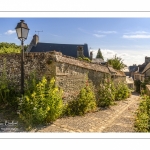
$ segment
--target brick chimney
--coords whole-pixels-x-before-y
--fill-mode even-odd
[[[26,51],[29,52],[30,52],[30,51],[34,45],[35,47],[39,41],[39,36],[35,34],[33,37],[32,41],[31,41],[29,46],[28,47]]]
[[[83,46],[77,46],[77,57],[84,57],[84,54],[83,51],[84,53]]]
[[[39,41],[39,36],[35,34],[33,37],[33,44],[36,46]]]

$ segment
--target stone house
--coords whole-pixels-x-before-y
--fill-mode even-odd
[[[146,77],[150,76],[148,69],[149,70],[148,68],[150,67],[149,62],[150,64],[150,57],[145,56],[147,57],[145,57],[145,62],[141,65],[135,66],[137,65],[129,66],[129,68],[130,76],[135,80],[141,80],[139,81],[144,82],[145,78]]]
[[[28,47],[26,52],[48,52],[52,51],[56,50],[54,51],[60,52],[64,55],[70,56],[75,58],[80,57],[84,57],[82,56],[89,58],[90,58],[88,47],[88,45],[86,44],[66,44],[50,43],[45,43],[39,42],[39,36],[35,34],[32,39],[30,45]]]
[[[134,89],[134,81],[132,76],[130,76],[129,68],[128,67],[124,67],[121,71],[123,71],[125,73],[126,77],[126,82],[128,86],[130,89]]]
[[[126,76],[126,80],[127,84],[130,89],[134,89],[134,81],[132,77]]]
[[[93,64],[94,63],[101,64],[105,64],[105,61],[103,59],[99,58],[91,58]]]

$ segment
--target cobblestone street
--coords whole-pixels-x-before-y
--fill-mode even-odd
[[[32,130],[31,132],[134,132],[134,123],[135,113],[138,107],[139,103],[139,96],[135,93],[131,95],[131,97],[125,100],[116,102],[117,104],[109,108],[98,111],[93,113],[89,113],[83,116],[69,117],[58,119],[52,124],[48,126],[45,127]]]

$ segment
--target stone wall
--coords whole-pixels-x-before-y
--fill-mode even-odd
[[[99,84],[101,80],[103,80],[106,75],[111,77],[111,73],[108,68],[108,67],[96,64],[86,62],[67,56],[62,55],[62,53],[53,51],[54,52],[48,52],[42,53],[44,52],[36,53],[25,53],[25,61],[24,65],[25,71],[25,79],[28,79],[31,73],[31,72],[35,71],[38,78],[41,79],[43,75],[44,76],[45,76],[49,79],[53,77],[55,77],[56,81],[56,85],[63,89],[64,93],[64,99],[71,99],[75,97],[79,92],[82,87],[86,84],[87,78],[88,78],[96,88]],[[21,75],[20,66],[21,55],[19,54],[1,54],[0,57],[0,76],[2,73],[4,64],[6,64],[6,66],[7,75],[10,80],[14,80],[17,87],[20,88],[20,77]],[[116,75],[114,80],[115,82],[122,81],[120,80],[125,81],[125,75],[121,73],[123,72],[117,72],[116,70]],[[6,59],[6,63],[5,62]]]
[[[52,59],[54,59],[52,54],[47,53],[25,53],[24,70],[25,68],[25,79],[28,79],[31,73],[35,71],[38,78],[41,79],[42,76],[46,74],[50,78],[54,76],[55,76],[55,68],[52,63],[50,68],[49,66],[49,62],[54,60]],[[8,79],[15,82],[16,87],[20,88],[21,72],[21,55],[19,54],[0,54],[0,74],[1,76],[4,69],[4,65],[6,70]]]
[[[146,85],[146,93],[149,97],[150,95],[150,85]]]

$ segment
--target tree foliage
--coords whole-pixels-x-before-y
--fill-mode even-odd
[[[113,58],[107,60],[108,64],[110,65],[115,69],[120,70],[124,68],[125,67],[125,63],[124,65],[122,58],[118,57],[117,56],[116,54]]]
[[[96,58],[100,58],[104,60],[103,56],[100,49],[99,48],[97,53]]]
[[[21,45],[16,45],[15,43],[11,43],[3,42],[1,43],[0,44],[0,53],[20,53],[21,51]],[[26,51],[28,45],[24,45],[24,51]]]

